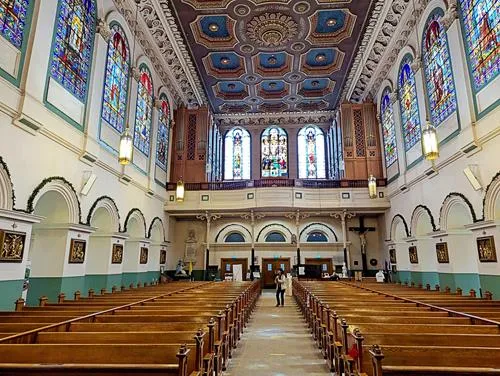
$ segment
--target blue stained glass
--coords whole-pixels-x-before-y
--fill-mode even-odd
[[[403,60],[400,70],[399,75],[398,87],[400,108],[404,142],[406,152],[410,149],[420,140],[421,136],[418,102],[414,74],[411,68],[412,59],[411,56],[406,56]]]
[[[26,24],[27,11],[30,4],[30,0],[0,0],[0,34],[4,37],[17,48],[20,49],[23,42],[23,34]]]
[[[77,97],[80,101],[85,102],[87,94],[87,86],[92,57],[92,47],[95,28],[96,7],[94,0],[59,0],[59,4],[54,39],[50,70],[51,72],[51,77],[61,84],[64,88]]]
[[[393,107],[390,100],[390,92],[389,88],[386,88],[383,93],[382,97],[382,101],[380,110],[383,136],[386,167],[390,166],[398,160],[397,152],[397,147],[395,131],[395,127],[394,114]]]
[[[160,97],[161,103],[161,107],[159,111],[159,119],[157,139],[157,165],[161,167],[165,171],[167,170],[168,158],[169,137],[170,127],[170,109],[166,97],[163,93]]]
[[[288,158],[287,156],[288,152],[287,133],[281,128],[272,126],[263,131],[261,138],[261,171],[262,177],[284,177],[288,176]]]
[[[239,180],[243,179],[246,180],[250,179],[250,166],[251,160],[250,156],[251,140],[249,132],[245,129],[238,127],[236,127],[227,132],[224,142],[225,151],[224,172],[224,180]]]
[[[425,75],[431,115],[433,124],[437,126],[450,115],[455,112],[457,107],[454,83],[448,45],[445,31],[440,22],[441,16],[436,13],[428,20],[424,35],[423,58]]]
[[[144,64],[140,68],[140,77],[138,85],[138,89],[136,109],[135,120],[134,146],[147,156],[149,156],[150,144],[150,137],[152,116],[153,96],[153,88],[151,74],[148,68]]]
[[[325,140],[323,132],[318,126],[306,126],[299,131],[298,136],[298,151],[299,173],[299,179],[322,179],[326,178],[325,144]]]
[[[129,78],[129,51],[127,39],[123,30],[118,24],[114,24],[111,28],[112,34],[108,44],[108,52],[106,60],[106,70],[104,78],[104,90],[102,108],[102,118],[108,122],[108,124],[121,133],[125,127],[125,114],[127,106],[128,76]]]

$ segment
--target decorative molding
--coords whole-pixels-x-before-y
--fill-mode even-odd
[[[96,32],[100,35],[102,36],[106,43],[108,43],[112,35],[112,32],[109,26],[109,24],[103,19],[101,18],[97,20],[97,27]]]
[[[408,225],[404,217],[400,214],[396,214],[393,218],[391,222],[390,231],[390,240],[393,241],[394,241],[393,236],[393,231],[394,223],[397,219],[401,220],[401,221],[404,225],[406,237],[410,237],[410,233]]]
[[[139,82],[140,80],[140,69],[136,66],[132,66],[130,70],[130,77],[134,79],[135,81]]]
[[[466,204],[471,214],[472,220],[474,224],[479,221],[476,216],[473,206],[466,196],[464,194],[456,192],[451,192],[444,199],[440,209],[440,216],[439,218],[440,228],[446,231],[448,230],[447,225],[447,218],[444,217],[444,214],[448,215],[449,210],[453,204],[459,201]]]
[[[15,193],[12,181],[10,172],[7,165],[0,155],[0,177],[4,175],[2,180],[6,185],[2,187],[2,183],[0,180],[0,188],[3,188],[1,192],[6,194],[6,202],[0,204],[0,209],[4,208],[10,210],[14,209],[15,203]],[[9,195],[9,189],[10,191],[10,198]]]
[[[138,213],[142,218],[142,220],[144,228],[144,235],[145,239],[147,237],[146,228],[146,221],[144,215],[141,210],[137,208],[133,208],[128,212],[124,222],[123,230],[120,232],[125,233],[126,233],[128,229],[128,222],[130,218],[135,214],[133,213]]]
[[[115,220],[117,221],[118,231],[119,233],[121,228],[120,221],[120,217],[118,208],[114,199],[108,196],[104,195],[95,200],[90,209],[87,216],[86,223],[89,227],[90,226],[93,214],[94,214],[95,210],[102,207],[108,209],[114,209],[116,216]],[[107,206],[106,204],[102,205],[100,205],[102,201],[107,202]]]
[[[218,125],[222,127],[227,126],[256,126],[300,124],[311,123],[320,126],[330,126],[335,116],[335,111],[319,111],[317,112],[290,112],[274,113],[270,112],[262,113],[240,114],[236,113],[232,114],[217,114],[213,116]]]
[[[458,17],[458,7],[457,0],[448,0],[448,6],[447,10],[444,15],[441,19],[442,24],[446,32],[449,28]]]
[[[159,217],[155,217],[151,222],[147,232],[147,238],[150,239],[151,237],[152,232],[154,224],[157,221],[159,221],[161,225],[163,242],[165,242],[166,241],[165,236],[165,231],[162,219]]]
[[[427,213],[433,232],[439,231],[436,227],[434,218],[430,210],[427,206],[423,205],[417,205],[413,211],[411,217],[410,223],[411,225],[411,232],[413,235],[413,231],[415,223],[415,222],[418,218],[416,216],[423,212]]]
[[[500,170],[492,179],[488,185],[485,190],[485,195],[483,199],[483,214],[482,221],[489,220],[495,220],[495,208],[496,200],[499,199],[500,193]]]

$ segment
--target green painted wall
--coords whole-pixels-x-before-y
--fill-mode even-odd
[[[87,292],[85,289],[86,284],[86,280],[85,276],[74,276],[72,277],[65,277],[61,278],[61,286],[60,291],[64,293],[67,299],[73,299],[75,291],[81,291],[82,296],[86,296]]]
[[[470,289],[474,289],[479,297],[479,293],[481,286],[479,276],[478,274],[470,273],[453,273],[454,278],[455,282],[455,287],[451,291],[455,291],[458,286],[463,290],[463,294],[468,295]],[[484,288],[483,293],[484,295]]]
[[[30,277],[30,286],[28,291],[27,300],[27,305],[32,306],[39,306],[39,298],[42,296],[47,296],[49,302],[53,303],[57,302],[57,297],[61,290],[61,277]],[[73,290],[72,294],[75,292]],[[67,297],[70,298],[71,295]]]
[[[486,291],[490,291],[493,295],[493,299],[498,300],[500,300],[500,275],[479,275],[480,282],[482,289],[483,296]]]
[[[431,287],[431,289],[434,289],[434,285],[439,284],[439,273],[437,272],[421,272],[421,282],[423,287],[425,288],[428,283]]]
[[[21,297],[24,279],[19,280],[0,281],[0,289],[1,293],[0,304],[0,310],[7,311],[13,311],[15,307],[15,301],[20,297]]]
[[[439,273],[439,283],[440,287],[444,292],[445,287],[448,286],[450,287],[451,291],[456,291],[455,279],[453,273]]]
[[[100,293],[101,288],[106,288],[110,292],[111,288],[108,289],[107,284],[108,275],[104,274],[97,274],[95,275],[86,275],[85,278],[85,289],[82,293],[82,295],[85,291],[85,295],[87,294],[88,290],[92,288],[96,293]]]
[[[482,286],[483,294],[487,290],[491,291],[494,295],[494,297],[500,298],[500,276],[488,276],[486,275],[480,276],[474,273],[445,273],[431,272],[409,271],[398,271],[395,276],[395,281],[404,283],[407,280],[409,285],[413,281],[417,287],[420,282],[424,288],[429,283],[433,291],[438,283],[442,292],[448,286],[452,292],[456,291],[457,287],[461,288],[464,294],[468,295],[470,289],[474,289],[479,294],[480,289]],[[495,290],[497,294],[494,293]]]
[[[118,274],[107,275],[106,284],[106,289],[109,291],[111,291],[113,286],[116,286],[118,289],[119,290],[121,289],[122,281],[122,273]]]

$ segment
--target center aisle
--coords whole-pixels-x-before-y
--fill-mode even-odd
[[[253,315],[237,348],[233,353],[233,357],[224,375],[237,376],[257,375],[268,376],[311,375],[329,375],[328,367],[320,352],[315,345],[307,326],[292,296],[285,296],[285,307],[275,307],[275,293],[265,291],[259,299],[256,310]]]

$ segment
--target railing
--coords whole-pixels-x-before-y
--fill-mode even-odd
[[[186,191],[212,191],[237,190],[251,188],[263,188],[286,187],[311,188],[324,189],[331,188],[368,188],[368,181],[364,179],[362,180],[321,180],[274,178],[267,179],[253,180],[244,180],[216,182],[190,183],[185,183],[184,187]],[[167,191],[176,191],[176,183],[167,183]],[[377,179],[377,186],[382,187],[386,186],[386,179]]]

